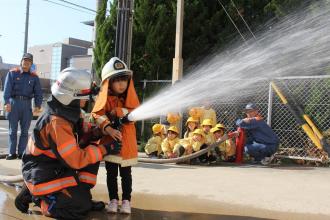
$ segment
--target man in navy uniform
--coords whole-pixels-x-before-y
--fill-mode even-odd
[[[279,138],[269,125],[264,121],[257,107],[254,103],[248,103],[244,110],[247,116],[246,118],[237,120],[236,125],[242,128],[247,129],[250,135],[248,139],[245,147],[247,153],[255,159],[255,163],[260,163],[266,165],[270,163],[272,159],[273,154],[277,151],[279,144]]]
[[[26,147],[28,138],[28,132],[32,118],[32,112],[31,99],[34,98],[35,104],[34,112],[39,112],[42,102],[42,92],[39,79],[35,72],[32,71],[33,57],[31,53],[25,53],[22,58],[20,66],[9,71],[6,77],[4,88],[4,96],[6,116],[9,121],[9,153],[6,159],[10,160],[18,158],[21,159],[23,153]],[[18,145],[18,153],[16,155],[18,122],[20,123],[21,133]]]

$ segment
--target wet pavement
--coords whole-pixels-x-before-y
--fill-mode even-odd
[[[133,210],[132,215],[112,215],[105,212],[91,213],[86,219],[119,219],[150,220],[199,219],[203,220],[224,219],[255,219],[326,220],[330,219],[329,211],[330,197],[329,190],[330,173],[328,168],[299,167],[299,170],[292,167],[275,167],[271,168],[252,166],[233,166],[225,165],[214,167],[184,166],[172,165],[140,164],[133,168],[133,185],[132,204]],[[39,215],[38,208],[34,208],[33,214],[27,215],[19,213],[14,206],[14,199],[17,193],[16,187],[0,184],[0,219],[50,219]],[[92,192],[95,200],[109,202],[107,191],[104,164],[101,164],[98,177],[98,183]],[[2,159],[0,163],[0,175],[16,175],[20,173],[20,160],[7,161]]]
[[[147,210],[132,208],[132,215],[118,214],[109,214],[104,211],[102,212],[90,212],[85,220],[180,220],[184,219],[195,220],[251,220],[266,219],[264,218],[260,218],[240,216],[222,215],[217,215],[197,213],[171,212],[159,211],[151,210]],[[17,193],[15,186],[11,186],[0,184],[0,219],[3,220],[26,219],[28,220],[37,219],[51,219],[40,215],[38,208],[30,207],[31,213],[29,214],[23,214],[16,210],[14,206],[14,199]]]
[[[86,219],[96,219],[160,220],[193,219],[200,220],[227,219],[231,220],[252,219],[330,220],[330,193],[329,189],[330,175],[330,169],[313,167],[297,166],[282,166],[270,167],[250,165],[221,164],[216,166],[195,166],[168,164],[147,164],[141,163],[132,168],[133,184],[132,205],[133,209],[131,215],[112,215],[105,212],[91,213]],[[17,193],[15,187],[6,185],[0,184],[0,219],[50,219],[40,215],[36,207],[31,215],[19,213],[14,206],[14,199]],[[93,192],[93,199],[108,202],[106,183],[106,172],[102,163],[98,177],[98,183]],[[20,174],[20,160],[8,161],[0,159],[0,175],[15,175]],[[6,127],[6,121],[0,121],[0,152],[6,150],[8,134]],[[120,178],[117,179],[120,187]]]

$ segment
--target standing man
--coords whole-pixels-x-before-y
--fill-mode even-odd
[[[31,72],[31,68],[33,63],[33,56],[29,53],[25,53],[22,58],[20,66],[9,71],[6,77],[4,88],[4,96],[6,116],[9,121],[9,153],[6,159],[10,160],[18,158],[21,159],[27,144],[28,136],[28,132],[32,118],[32,112],[31,99],[34,98],[35,102],[35,107],[33,112],[39,112],[42,102],[42,92],[39,79],[35,72]],[[18,146],[18,153],[16,155],[18,122],[20,123],[21,133]]]
[[[244,111],[247,116],[246,118],[237,120],[236,125],[242,128],[247,129],[250,135],[248,138],[245,148],[245,150],[250,156],[254,158],[256,163],[261,163],[265,165],[271,161],[271,156],[277,151],[279,144],[279,138],[263,119],[260,114],[257,107],[254,103],[248,103],[245,108]]]

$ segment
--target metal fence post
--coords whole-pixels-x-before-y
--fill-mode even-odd
[[[273,106],[273,92],[271,84],[271,82],[269,82],[269,90],[268,105],[267,121],[267,124],[271,127],[272,110]]]
[[[143,81],[143,86],[142,90],[143,88],[142,103],[144,103],[145,93],[145,92],[147,81],[145,78]],[[143,119],[141,122],[141,138],[143,137],[144,131],[145,122]]]

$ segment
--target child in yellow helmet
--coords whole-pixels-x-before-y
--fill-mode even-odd
[[[209,145],[215,142],[214,137],[212,133],[210,131],[213,126],[213,123],[211,119],[204,119],[201,125],[205,135],[205,142],[208,146]]]
[[[213,134],[210,131],[212,127],[213,123],[212,119],[204,119],[202,123],[202,128],[204,132],[205,136],[205,144],[209,146],[210,145],[214,143],[215,141]],[[202,156],[201,162],[207,162],[212,163],[216,161],[216,156],[215,158],[214,153],[212,150],[208,150],[210,151],[205,155],[204,156],[203,154],[204,158]]]
[[[224,142],[222,142],[219,146],[215,148],[215,151],[217,154],[221,159],[222,160],[228,162],[233,162],[235,161],[236,147],[235,142],[234,144],[232,137]],[[215,141],[216,140],[217,140],[225,135],[225,126],[222,124],[217,124],[216,126],[211,129],[211,133],[213,133]],[[234,132],[235,133],[230,133],[232,134],[236,133]]]
[[[177,148],[179,145],[179,137],[178,139],[179,132],[176,126],[172,126],[168,129],[167,134],[167,136],[163,141],[161,145],[162,150],[165,158],[173,158],[179,156],[174,152],[177,152]]]
[[[164,138],[164,131],[165,133],[164,125],[160,124],[154,124],[152,128],[153,133],[153,137],[150,138],[147,143],[145,147],[145,151],[148,156],[151,157],[159,157],[162,151],[161,146],[161,144]]]
[[[202,129],[196,129],[192,132],[192,136],[189,138],[184,139],[180,140],[180,145],[179,150],[180,156],[184,154],[187,155],[191,154],[200,150],[207,147],[205,144],[205,137],[204,133]]]
[[[193,131],[198,128],[199,121],[198,118],[190,117],[189,117],[186,123],[187,130],[186,131],[184,135],[184,138],[191,138],[193,135]]]

